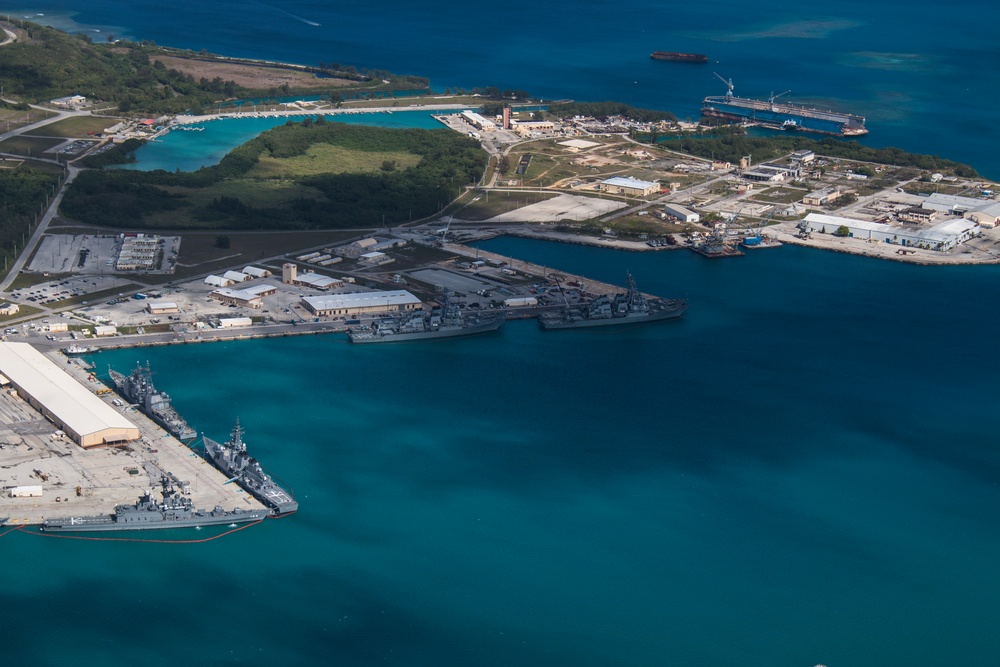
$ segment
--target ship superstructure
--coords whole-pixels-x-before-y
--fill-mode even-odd
[[[732,79],[727,80],[716,74],[727,86],[727,93],[723,96],[709,96],[704,98],[702,112],[704,116],[715,117],[747,123],[760,125],[774,129],[793,130],[841,136],[857,136],[867,134],[864,116],[813,108],[785,102],[777,102],[778,98],[790,91],[776,95],[772,95],[766,101],[734,96]]]
[[[399,342],[452,337],[484,333],[498,330],[505,322],[504,312],[465,314],[450,298],[450,292],[446,290],[440,307],[433,308],[429,311],[419,310],[373,321],[369,326],[350,327],[348,334],[352,343],[366,343]]]
[[[257,459],[250,455],[243,440],[244,431],[238,419],[229,440],[224,443],[220,443],[207,437],[203,438],[207,458],[211,462],[228,477],[242,488],[266,505],[276,514],[285,514],[297,511],[298,504],[287,490],[278,485],[263,469]]]
[[[648,298],[638,291],[632,274],[627,274],[627,291],[613,296],[601,295],[584,305],[567,307],[558,312],[544,314],[538,319],[543,329],[559,329],[604,326],[624,325],[680,318],[687,311],[687,303],[685,299]]]
[[[130,375],[126,376],[109,368],[109,375],[119,394],[130,403],[134,404],[145,414],[177,438],[183,441],[194,439],[197,434],[172,407],[169,395],[156,389],[152,381],[152,373],[148,363],[145,367],[138,363]]]
[[[267,517],[268,511],[264,509],[244,510],[238,508],[228,511],[219,506],[209,511],[195,509],[191,499],[175,491],[167,477],[161,477],[162,501],[154,501],[151,491],[144,493],[135,504],[117,504],[111,514],[46,519],[40,529],[46,532],[80,532],[159,529],[221,525],[258,521]]]

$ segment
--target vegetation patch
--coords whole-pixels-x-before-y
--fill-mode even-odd
[[[83,116],[76,116],[67,118],[45,126],[28,131],[25,135],[51,137],[76,138],[83,138],[91,134],[98,134],[119,122],[118,119],[105,117]]]
[[[314,144],[307,149],[303,155],[284,158],[279,158],[269,155],[262,155],[259,159],[257,165],[246,174],[250,178],[289,178],[327,174],[337,174],[352,173],[368,174],[382,172],[390,172],[417,166],[422,158],[417,154],[399,151],[373,151],[353,150],[329,144]]]
[[[465,186],[479,180],[487,158],[476,141],[446,129],[392,129],[327,122],[321,117],[273,128],[227,154],[219,164],[188,173],[149,172],[125,170],[85,171],[78,176],[63,198],[62,213],[84,223],[124,228],[162,229],[324,229],[397,224],[436,213],[457,196]],[[232,187],[234,182],[258,183],[252,174],[264,156],[276,160],[309,160],[310,148],[324,145],[367,156],[354,162],[380,165],[374,173],[341,173],[325,171],[303,175],[289,175],[280,183],[297,186],[296,196],[277,188],[271,191],[272,201],[260,204],[231,194],[208,195],[211,188]],[[413,166],[401,169],[386,162],[385,155],[399,155],[399,161]],[[323,146],[316,155],[327,156],[329,149]],[[306,197],[303,188],[313,191]]]

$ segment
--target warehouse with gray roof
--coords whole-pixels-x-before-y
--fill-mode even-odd
[[[123,442],[140,438],[139,428],[27,343],[0,343],[0,372],[8,378],[20,396],[84,448]]]

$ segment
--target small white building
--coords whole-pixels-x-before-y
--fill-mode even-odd
[[[62,108],[77,109],[83,106],[86,102],[86,97],[78,94],[69,96],[57,98],[50,101],[50,105]]]
[[[220,288],[227,287],[235,283],[234,281],[223,276],[214,275],[210,275],[204,279],[204,283],[207,285]]]
[[[218,324],[219,328],[230,328],[247,327],[252,326],[253,323],[250,317],[238,317],[236,318],[220,318]]]
[[[664,212],[668,215],[673,217],[682,222],[689,223],[694,223],[700,221],[700,215],[680,205],[668,203],[664,205]]]
[[[224,279],[232,281],[234,283],[245,282],[253,279],[253,277],[244,273],[230,270],[231,271],[226,271],[223,275]]]
[[[246,266],[241,273],[243,273],[254,278],[264,278],[272,276],[272,272],[266,269],[253,266]]]
[[[150,314],[170,314],[179,312],[179,306],[174,302],[162,301],[147,302],[147,309]]]
[[[358,259],[359,263],[367,264],[373,266],[378,266],[394,262],[395,259],[382,252],[375,251],[363,254]]]
[[[94,335],[100,337],[115,336],[117,333],[117,327],[109,325],[99,325],[94,327]]]

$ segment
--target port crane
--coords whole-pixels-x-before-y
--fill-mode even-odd
[[[727,85],[727,92],[725,97],[728,100],[733,98],[734,85],[731,76],[728,80],[723,77],[717,73],[713,72],[714,75]]]
[[[787,90],[783,92],[776,95],[772,91],[768,99],[772,111],[774,111],[775,100],[785,95],[789,94],[792,90]]]

